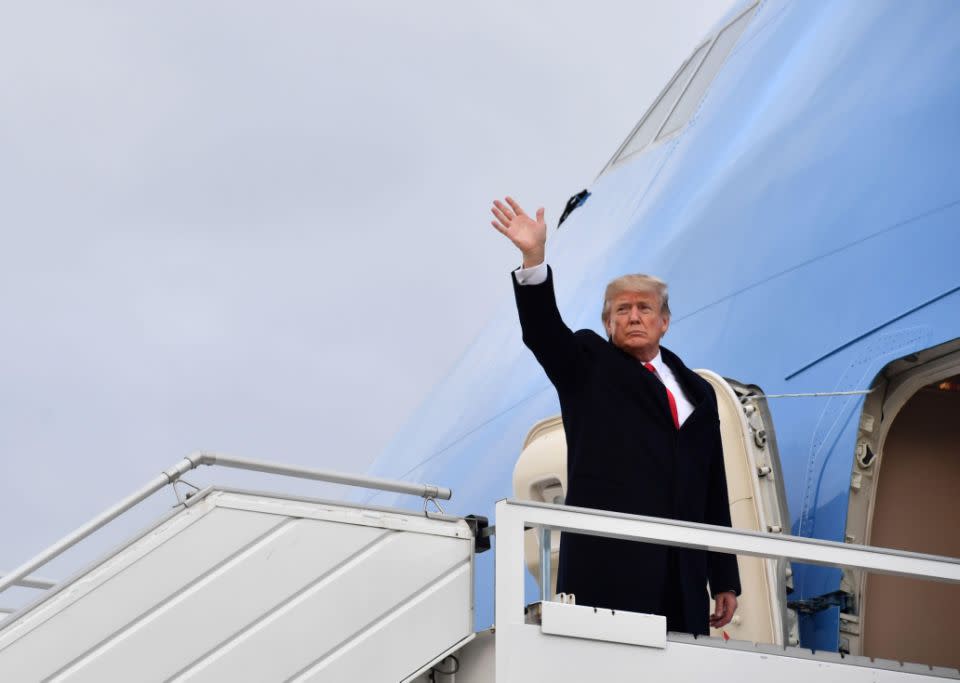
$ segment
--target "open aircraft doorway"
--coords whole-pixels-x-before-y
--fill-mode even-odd
[[[893,361],[878,374],[861,416],[851,482],[846,536],[850,542],[960,558],[960,508],[956,504],[956,492],[960,486],[960,339]],[[840,620],[841,649],[854,654],[956,667],[960,665],[955,622],[960,609],[960,586],[849,571],[844,573],[843,587],[854,596]]]

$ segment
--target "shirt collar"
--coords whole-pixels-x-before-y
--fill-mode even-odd
[[[658,347],[658,352],[654,358],[647,362],[653,365],[659,375],[660,375],[662,378],[665,366],[661,354]]]

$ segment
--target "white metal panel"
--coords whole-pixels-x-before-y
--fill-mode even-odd
[[[106,562],[4,630],[0,647],[0,681],[21,681],[40,680],[144,614],[155,605],[180,591],[191,582],[283,520],[275,516],[232,510],[211,510],[205,503],[185,511]]]
[[[735,680],[745,683],[807,683],[811,681],[842,681],[846,683],[907,683],[915,681],[930,681],[934,676],[956,678],[956,671],[926,669],[926,674],[917,666],[893,670],[847,664],[837,653],[826,653],[816,658],[795,657],[769,649],[744,649],[736,645],[714,646],[669,640],[665,649],[648,648],[622,644],[571,638],[557,638],[545,635],[534,625],[511,625],[496,632],[497,659],[510,660],[509,677],[496,680],[523,681],[550,681],[554,683],[581,683],[586,680],[601,680],[606,683],[648,681],[718,681]]]
[[[370,681],[396,681],[405,678],[446,650],[437,644],[461,642],[465,633],[470,633],[469,623],[472,619],[469,601],[463,598],[473,594],[470,566],[465,563],[397,610],[396,610],[293,679],[290,683],[312,683],[359,680]]]
[[[666,618],[661,615],[612,610],[585,606],[545,601],[540,603],[541,609],[541,630],[543,634],[616,642],[649,647],[662,648],[666,647]]]
[[[468,525],[461,519],[438,515],[413,514],[397,510],[362,508],[319,501],[292,500],[260,494],[217,492],[217,506],[294,517],[299,517],[398,530],[468,539],[472,539],[473,535]]]
[[[222,646],[179,676],[176,681],[223,681],[260,683],[264,681],[285,680],[307,670],[383,620],[438,582],[470,566],[473,550],[473,541],[440,536],[395,532],[389,535]],[[432,604],[431,618],[441,619],[445,609],[455,610],[461,623],[460,630],[449,629],[445,642],[435,643],[436,652],[440,652],[464,637],[472,630],[472,609],[464,610],[449,602]],[[377,651],[356,650],[359,667],[379,657]],[[461,586],[467,593],[458,600],[469,605],[472,599],[472,588]],[[416,622],[404,621],[396,626],[408,629],[420,628]],[[370,680],[357,670],[355,680]],[[446,593],[437,593],[437,600],[446,599]],[[397,672],[396,681],[410,672]]]
[[[305,680],[328,680],[362,667],[376,672],[375,679],[400,680],[472,634],[474,536],[465,521],[385,510],[370,510],[315,501],[273,500],[263,494],[213,492],[131,542],[0,631],[0,680],[122,681],[187,680],[285,680],[295,675]]]
[[[248,548],[157,607],[144,617],[104,642],[54,679],[75,682],[164,680],[227,640],[384,535],[392,532],[383,529],[275,516],[275,520],[290,520]]]
[[[125,564],[105,561],[69,585],[48,595],[47,599],[40,604],[19,615],[14,621],[7,623],[0,630],[0,652],[10,645],[71,604],[93,590],[101,583],[125,568]],[[130,544],[124,551],[126,555],[136,558],[154,550],[159,543],[174,536],[213,510],[213,506],[205,502],[173,517],[160,527],[153,529],[149,539],[141,538]]]

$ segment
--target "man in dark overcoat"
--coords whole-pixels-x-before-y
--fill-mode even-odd
[[[558,393],[568,448],[566,504],[725,526],[731,525],[715,392],[706,380],[687,368],[677,355],[659,345],[671,319],[666,284],[651,275],[627,275],[607,286],[602,317],[608,340],[589,330],[571,331],[562,320],[556,304],[550,267],[545,264],[546,226],[542,207],[534,220],[510,197],[493,203],[493,226],[522,250],[523,264],[512,276],[524,343],[531,349]],[[578,604],[666,615],[668,630],[707,634],[709,625],[718,628],[728,624],[736,608],[741,584],[735,555],[563,533],[561,541],[557,592],[574,593]],[[707,585],[715,600],[715,611],[710,613]]]

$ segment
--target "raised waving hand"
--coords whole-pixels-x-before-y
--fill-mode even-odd
[[[494,201],[491,210],[496,219],[490,222],[495,229],[508,237],[521,252],[523,256],[523,267],[527,268],[542,264],[545,258],[546,224],[544,218],[544,208],[539,208],[536,213],[536,219],[531,218],[514,199],[509,196],[505,198],[506,204],[498,200]]]

